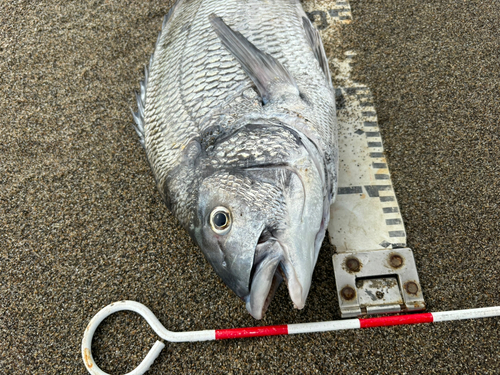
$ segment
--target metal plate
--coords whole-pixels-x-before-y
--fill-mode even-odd
[[[362,252],[342,253],[334,254],[333,261],[339,301],[342,317],[351,317],[369,314],[392,313],[404,311],[417,311],[425,309],[425,304],[411,248],[400,249],[380,250]]]

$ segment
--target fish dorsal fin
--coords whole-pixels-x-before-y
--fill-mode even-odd
[[[328,61],[324,49],[320,34],[311,22],[307,17],[302,17],[303,23],[303,27],[305,31],[307,39],[318,62],[320,67],[323,71],[326,79],[329,86],[332,87],[331,76],[329,68]]]
[[[300,94],[295,80],[282,64],[272,56],[260,50],[239,32],[233,30],[219,17],[213,14],[208,17],[214,30],[227,50],[239,61],[242,67],[249,77],[254,83],[262,98],[263,103],[266,104],[272,100],[273,94],[288,92],[298,95]]]

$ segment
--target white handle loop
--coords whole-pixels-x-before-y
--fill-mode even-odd
[[[82,341],[82,355],[85,366],[91,375],[109,375],[98,367],[93,358],[91,347],[93,336],[97,328],[105,318],[114,313],[120,311],[133,311],[145,318],[145,319],[158,336],[165,340],[172,342],[199,341],[215,340],[215,330],[183,332],[173,332],[166,329],[149,309],[144,305],[138,302],[132,301],[120,301],[109,305],[100,310],[90,321],[85,331]],[[158,356],[165,345],[157,340],[140,365],[125,375],[142,375],[147,371]]]

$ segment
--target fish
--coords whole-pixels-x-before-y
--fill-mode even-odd
[[[133,113],[135,129],[144,148],[159,192],[166,205],[189,234],[220,278],[245,304],[247,310],[256,319],[262,319],[279,285],[285,280],[294,308],[304,308],[311,285],[312,276],[329,220],[330,206],[336,197],[338,168],[338,144],[335,93],[327,59],[320,35],[307,16],[298,0],[178,0],[165,17],[153,53],[136,97],[138,110]]]

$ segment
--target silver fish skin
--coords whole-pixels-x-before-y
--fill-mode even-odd
[[[305,14],[298,0],[178,0],[166,17],[137,99],[139,110],[134,114],[135,126],[154,174],[159,191],[167,205],[197,244],[218,275],[245,302],[248,312],[257,319],[262,318],[277,288],[284,277],[295,308],[303,308],[310,288],[312,275],[329,219],[330,206],[336,196],[338,165],[337,129],[334,89],[320,36]]]

